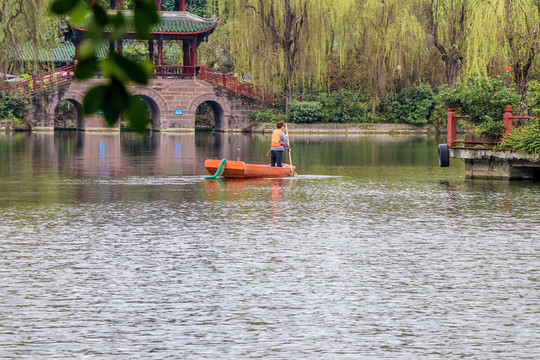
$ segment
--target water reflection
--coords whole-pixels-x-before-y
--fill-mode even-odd
[[[221,133],[171,134],[153,133],[143,136],[128,133],[112,134],[103,133],[58,132],[54,133],[36,133],[13,136],[0,136],[0,145],[6,158],[15,155],[10,148],[15,142],[26,155],[22,160],[21,166],[31,167],[33,175],[47,173],[80,178],[99,177],[121,177],[140,175],[198,175],[205,174],[203,165],[205,158],[225,158],[263,164],[270,161],[266,156],[269,145],[269,136],[257,134],[240,134],[233,136]],[[433,166],[436,153],[429,147],[436,143],[425,136],[351,136],[293,135],[291,140],[296,165],[300,174],[341,175],[344,167],[355,166],[375,166],[380,168],[386,165],[415,166]],[[3,168],[4,176],[15,168]]]
[[[540,357],[538,269],[540,265],[540,184],[530,182],[464,181],[464,165],[458,161],[445,170],[438,167],[436,139],[424,136],[293,136],[291,140],[298,178],[205,181],[204,158],[238,158],[254,163],[265,163],[269,142],[268,136],[244,134],[154,134],[143,137],[127,134],[91,134],[73,133],[0,135],[0,338],[0,358],[15,358],[234,359],[259,357],[273,359],[495,358],[528,359]]]

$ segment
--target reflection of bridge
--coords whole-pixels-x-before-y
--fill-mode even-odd
[[[253,136],[246,134],[239,134],[232,136],[226,133],[169,133],[155,132],[142,136],[128,132],[119,132],[113,133],[65,131],[61,132],[35,132],[21,138],[24,145],[30,155],[34,152],[39,152],[40,156],[29,156],[29,166],[39,172],[53,163],[62,168],[61,172],[68,176],[78,178],[92,178],[104,176],[120,177],[137,176],[143,173],[154,176],[169,176],[174,175],[191,176],[208,175],[203,162],[209,154],[214,154],[232,159],[252,153]],[[133,158],[139,159],[141,165],[133,166]]]
[[[153,131],[192,131],[195,127],[195,112],[201,103],[206,103],[214,112],[214,126],[216,130],[243,130],[249,127],[249,113],[259,108],[265,103],[273,103],[280,99],[278,95],[246,81],[199,66],[188,76],[181,71],[181,67],[160,67],[147,86],[131,86],[130,90],[132,94],[140,96],[147,104],[151,114]],[[47,74],[32,78],[13,86],[8,90],[26,94],[39,92],[44,95],[46,102],[38,101],[33,104],[29,117],[34,123],[33,129],[54,129],[55,108],[63,101],[70,101],[77,109],[77,119],[76,128],[80,130],[100,130],[106,128],[102,115],[82,116],[82,100],[86,91],[91,87],[106,80],[97,78],[82,82],[73,81],[73,67],[66,67]],[[121,128],[119,123],[116,128]]]

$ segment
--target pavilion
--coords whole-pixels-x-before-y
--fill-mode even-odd
[[[178,77],[193,76],[197,73],[197,49],[201,42],[207,40],[209,35],[214,31],[217,25],[218,19],[206,19],[186,11],[186,0],[175,0],[174,11],[162,11],[161,0],[157,0],[157,8],[161,21],[151,29],[148,41],[148,52],[151,63],[157,65],[156,75],[173,75]],[[164,41],[182,41],[183,58],[182,65],[177,67],[163,67],[163,49]],[[121,10],[126,19],[127,29],[124,40],[109,40],[110,49],[122,53],[123,41],[137,39],[133,22],[133,12],[129,10]],[[79,46],[84,42],[87,30],[86,24],[71,24],[71,29],[68,34],[68,38],[75,46],[75,60],[79,57]],[[111,12],[120,11],[122,5],[120,0],[116,0],[116,10],[110,10]],[[105,39],[112,34],[112,29],[106,27],[104,35]],[[155,64],[154,48],[157,43],[157,64]]]

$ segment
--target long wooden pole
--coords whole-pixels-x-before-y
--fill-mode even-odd
[[[289,143],[289,163],[291,166],[291,167],[293,166],[292,161],[291,151],[290,146],[290,141],[288,131],[287,123],[285,123],[285,129],[288,145]]]

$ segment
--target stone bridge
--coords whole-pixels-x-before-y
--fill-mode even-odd
[[[220,131],[242,131],[249,130],[250,124],[249,113],[263,107],[263,103],[199,79],[150,79],[148,86],[133,86],[129,88],[131,93],[141,97],[147,104],[151,114],[152,123],[151,127],[155,131],[175,131],[179,132],[194,131],[195,127],[195,113],[200,104],[206,103],[214,111],[214,129]],[[73,81],[37,93],[28,117],[33,123],[32,130],[53,130],[55,126],[55,110],[60,103],[66,100],[71,102],[77,111],[76,129],[81,130],[107,131],[114,130],[121,130],[119,122],[114,128],[107,127],[102,115],[84,116],[82,110],[82,100],[85,93],[89,88],[101,83],[104,79],[93,79],[83,82]]]

